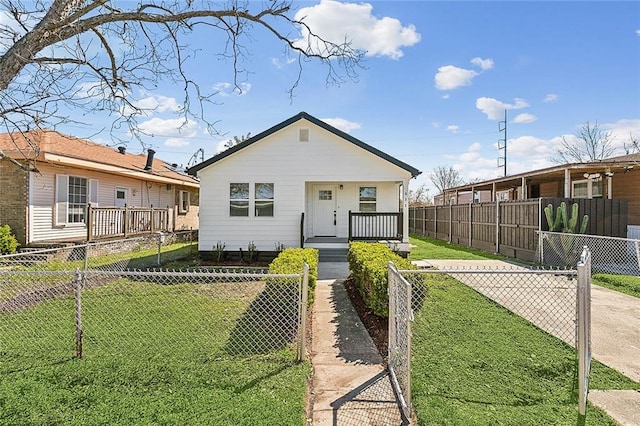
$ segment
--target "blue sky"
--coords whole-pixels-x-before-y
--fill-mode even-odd
[[[299,14],[322,36],[339,39],[349,37],[356,47],[369,51],[356,81],[347,81],[338,87],[325,85],[326,70],[314,62],[305,64],[300,84],[291,100],[287,93],[296,78],[297,67],[285,53],[283,47],[264,31],[258,30],[244,43],[249,53],[242,64],[250,73],[241,77],[242,94],[233,89],[231,63],[218,57],[223,41],[198,32],[188,39],[192,48],[202,49],[188,68],[203,87],[220,89],[215,105],[207,106],[206,116],[223,136],[210,136],[202,123],[190,122],[178,132],[179,116],[174,113],[182,98],[179,89],[168,84],[152,92],[137,94],[141,102],[160,107],[141,122],[145,129],[156,136],[145,139],[163,160],[185,165],[199,148],[205,149],[205,159],[215,154],[226,140],[235,135],[255,134],[303,110],[406,162],[424,172],[412,185],[429,184],[428,173],[439,165],[456,167],[464,179],[488,179],[504,173],[497,165],[498,123],[508,109],[508,174],[553,165],[549,160],[562,137],[571,137],[584,121],[597,122],[603,129],[611,131],[619,148],[632,135],[640,137],[640,2],[516,1],[507,2],[481,1],[469,2],[395,1],[343,2],[327,1],[297,2]],[[82,137],[88,129],[59,128]],[[108,142],[108,132],[92,139]]]

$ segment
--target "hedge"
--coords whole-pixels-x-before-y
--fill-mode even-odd
[[[308,289],[309,287],[308,297],[309,305],[313,304],[316,282],[318,274],[318,250],[311,248],[285,248],[271,263],[269,267],[269,273],[278,274],[295,274],[302,273],[305,264],[309,264],[309,270]]]
[[[411,262],[395,253],[386,245],[381,243],[351,242],[349,247],[348,260],[352,278],[354,279],[367,306],[378,316],[388,317],[388,262],[392,261],[399,270],[417,269]],[[423,285],[424,281],[421,276],[412,280],[414,285]],[[424,288],[420,293],[424,294]]]

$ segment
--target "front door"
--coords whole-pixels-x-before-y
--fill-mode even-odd
[[[128,188],[121,188],[117,187],[115,190],[115,207],[124,208],[128,201]]]
[[[325,236],[336,237],[336,187],[331,185],[314,186],[313,219],[313,232],[314,236]]]

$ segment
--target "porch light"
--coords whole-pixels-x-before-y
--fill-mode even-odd
[[[340,190],[343,190],[344,186],[343,184],[340,184],[339,187]]]

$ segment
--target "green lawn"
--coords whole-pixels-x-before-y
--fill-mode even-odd
[[[296,361],[295,347],[283,340],[277,324],[260,310],[260,301],[264,295],[260,286],[233,292],[240,286],[237,282],[218,292],[211,289],[215,284],[165,285],[119,280],[100,287],[85,290],[82,297],[84,330],[83,359],[73,359],[74,344],[73,300],[70,296],[41,302],[36,306],[13,313],[0,313],[0,425],[169,424],[254,425],[303,425],[304,413],[307,380],[311,373],[310,363]],[[269,337],[270,349],[260,346],[253,332]]]
[[[636,276],[609,274],[594,274],[592,282],[594,284],[614,290],[633,296],[640,298],[640,277]]]
[[[429,275],[426,297],[421,310],[416,313],[413,329],[412,378],[412,402],[420,424],[457,425],[536,425],[540,424],[575,425],[584,420],[586,425],[615,425],[616,423],[600,410],[589,406],[586,419],[578,419],[577,408],[577,364],[575,350],[564,343],[452,278],[438,275]],[[414,245],[408,259],[481,259],[501,257],[434,239],[413,235],[409,241]],[[593,360],[590,389],[640,389],[640,385]],[[625,285],[633,287],[637,282],[624,280]],[[597,275],[598,280],[608,279]]]
[[[457,425],[537,425],[541,424],[578,425],[577,402],[576,356],[574,349],[453,279],[445,276],[429,276],[427,295],[422,308],[415,316],[412,361],[413,405],[420,424]],[[593,360],[590,389],[640,389],[640,385]],[[590,405],[586,419],[586,425],[616,425],[606,414]]]
[[[465,260],[488,259],[505,259],[504,256],[487,253],[483,251],[462,246],[423,236],[412,234],[410,237],[410,242],[413,246],[408,256],[409,260],[436,259],[458,259]]]

